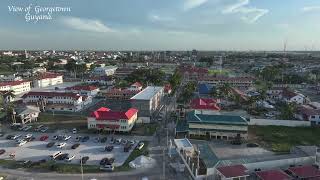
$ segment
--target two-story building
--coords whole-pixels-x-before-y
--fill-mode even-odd
[[[0,82],[0,91],[13,91],[13,94],[17,95],[20,94],[27,92],[31,90],[31,83],[28,81],[11,81],[9,82]]]
[[[44,74],[40,74],[37,78],[33,80],[33,86],[36,88],[41,88],[55,85],[64,83],[63,82],[63,75],[52,73],[42,73]]]
[[[80,85],[76,86],[70,87],[65,88],[65,89],[66,92],[70,92],[78,94],[84,96],[91,96],[95,97],[99,92],[100,90],[98,87],[90,85]]]
[[[98,76],[110,76],[114,75],[117,69],[117,67],[115,66],[107,66],[103,67],[96,67],[93,71],[92,73]]]
[[[82,110],[84,107],[92,102],[92,98],[89,96],[82,96],[78,94],[74,93],[56,92],[30,92],[22,96],[23,100],[23,103],[28,104],[35,104],[40,107],[42,108],[39,108],[43,110],[56,111],[67,111],[76,112]]]
[[[138,117],[138,110],[133,108],[128,109],[130,110],[124,111],[113,111],[108,108],[104,107],[102,107],[97,110],[91,113],[89,117],[87,119],[88,125],[88,129],[94,129],[111,131],[116,132],[130,132],[132,129]]]

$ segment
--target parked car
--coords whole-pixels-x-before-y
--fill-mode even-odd
[[[44,126],[45,125],[40,125],[36,127],[35,130],[36,131],[40,131]]]
[[[249,143],[248,142],[247,147],[259,147],[259,145],[255,143]]]
[[[105,147],[105,150],[109,152],[111,152],[113,150],[114,146],[110,145],[109,145]]]
[[[95,137],[94,140],[95,144],[96,143],[100,142],[100,137]]]
[[[66,146],[66,143],[59,143],[57,146],[57,148],[62,148]]]
[[[67,141],[72,137],[70,136],[69,136],[65,135],[64,138],[65,141]]]
[[[81,141],[82,137],[81,136],[77,136],[75,139],[75,142],[77,142]]]
[[[123,138],[121,142],[123,145],[127,144],[128,141],[124,139]]]
[[[77,129],[75,128],[73,128],[72,131],[73,134],[76,134],[77,133]]]
[[[136,141],[132,140],[128,142],[133,146],[135,143],[135,142]]]
[[[82,160],[82,164],[86,164],[86,163],[89,159],[89,157],[87,156],[85,156],[81,158],[80,162],[80,164]]]
[[[27,134],[23,137],[25,138],[29,138],[33,136],[32,134]]]
[[[111,164],[105,164],[107,165],[100,166],[100,170],[107,171],[111,172],[114,171],[114,166]]]
[[[69,162],[73,160],[75,157],[75,155],[70,155],[72,156],[68,156],[65,160],[65,161]]]
[[[61,154],[54,159],[56,160],[58,160],[62,161],[66,159],[69,155],[68,153],[63,153],[65,154]]]
[[[114,144],[115,143],[115,139],[112,137],[110,141],[111,144]]]
[[[77,149],[80,145],[81,144],[77,143],[73,145],[72,144],[71,149]]]
[[[58,135],[54,135],[52,139],[54,140],[58,140]]]
[[[55,142],[51,142],[47,144],[46,147],[49,148],[55,145]]]
[[[104,137],[100,139],[101,144],[102,143],[106,143],[107,139],[107,137]]]
[[[11,138],[14,140],[15,140],[22,136],[21,134],[16,134],[18,135],[15,135]]]
[[[6,139],[9,140],[13,139],[14,135],[8,135],[7,134]]]
[[[31,129],[33,127],[31,126],[26,126],[23,130],[23,131],[27,131]]]
[[[117,139],[116,139],[115,143],[118,144],[120,144],[122,140],[121,138]]]
[[[114,158],[104,158],[100,161],[100,165],[103,165],[101,166],[108,164],[113,164],[115,160]]]
[[[45,127],[40,130],[43,134],[45,132],[50,128],[47,127]]]
[[[24,140],[20,142],[19,141],[18,146],[22,146],[26,144],[28,142]]]
[[[32,161],[28,160],[27,160],[23,162],[23,167],[28,168],[32,165]]]
[[[33,137],[25,138],[24,139],[25,141],[30,142],[35,140],[35,137],[31,136]]]
[[[89,140],[89,136],[84,136],[81,141],[84,142],[88,141]]]
[[[60,151],[58,151],[53,154],[49,156],[54,159],[58,157],[58,156],[62,154],[62,152]]]
[[[137,146],[136,145],[136,149],[140,150],[144,147],[144,143],[143,142],[139,142]]]
[[[50,137],[48,135],[44,135],[40,137],[40,141],[45,141]]]
[[[0,149],[0,155],[4,154],[6,151],[4,149]]]

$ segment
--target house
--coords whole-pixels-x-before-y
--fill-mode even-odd
[[[16,95],[21,94],[27,92],[31,90],[31,82],[29,81],[11,81],[9,82],[0,82],[0,91],[13,91],[13,94]]]
[[[295,103],[300,105],[306,103],[306,98],[303,94],[289,90],[290,89],[284,89],[282,93],[282,98],[285,102],[290,103]]]
[[[124,111],[113,111],[108,108],[104,107],[102,107],[91,113],[89,117],[87,118],[88,124],[88,129],[94,129],[111,131],[118,132],[130,132],[132,129],[138,117],[138,110],[133,108],[128,109],[130,110]]]
[[[11,74],[13,75],[6,75],[8,76],[2,75],[0,75],[0,82],[4,82],[3,81],[7,82],[10,81],[8,82],[13,81],[22,81],[23,80],[20,76],[16,76],[16,74]]]
[[[89,83],[98,83],[100,85],[105,85],[109,86],[113,85],[115,81],[112,77],[106,76],[93,76],[91,77],[86,78],[85,77],[84,82]]]
[[[206,111],[220,111],[220,107],[217,105],[218,101],[218,100],[210,98],[204,99],[206,98],[195,98],[197,99],[193,99],[190,104],[190,108],[195,110]]]
[[[78,94],[85,96],[91,96],[95,97],[98,93],[101,90],[98,87],[90,85],[80,85],[76,86],[70,87],[65,88],[66,93],[67,92],[70,92]]]
[[[41,74],[33,80],[33,86],[36,88],[41,88],[55,85],[62,84],[63,82],[63,75],[52,73],[44,73],[42,74]]]
[[[313,107],[309,105],[303,105],[299,107],[298,106],[295,116],[298,119],[305,121],[310,121],[311,123],[311,125],[320,125],[320,109],[316,109]]]
[[[65,111],[76,112],[82,110],[84,107],[92,102],[92,100],[91,96],[82,96],[78,94],[74,93],[56,92],[31,92],[27,93],[22,96],[23,103],[28,104],[35,104],[41,108],[42,109],[52,111]]]
[[[91,72],[95,75],[100,76],[110,76],[114,75],[116,70],[117,70],[117,67],[115,66],[105,66],[103,67],[99,67],[93,68],[95,69]]]
[[[238,137],[242,138],[247,139],[248,133],[248,123],[246,119],[240,116],[221,115],[213,114],[206,112],[195,110],[186,113],[186,117],[187,129],[188,135],[194,137],[204,137],[218,139],[223,139],[227,140],[232,139]]]
[[[259,171],[255,172],[255,174],[257,178],[257,180],[290,180],[294,179],[287,174],[281,170],[267,170],[265,171]]]
[[[141,122],[148,123],[155,112],[160,109],[161,105],[164,95],[164,87],[150,86],[149,86],[143,90],[132,97],[130,99],[132,106],[133,107],[139,110],[139,115],[138,113],[139,118],[139,122]]]
[[[125,79],[127,77],[137,69],[135,68],[124,67],[122,68],[117,68],[117,69],[114,75],[116,77],[119,79]]]
[[[141,83],[137,82],[135,82],[135,83],[131,85],[128,89],[128,90],[137,91],[141,91],[143,87]]]
[[[38,118],[40,111],[39,107],[33,106],[26,106],[22,108],[16,110],[16,117],[15,121],[19,123],[25,124],[28,123],[36,122]]]
[[[249,176],[248,170],[245,166],[241,165],[234,165],[230,166],[218,167],[217,170],[218,179],[225,180],[237,180],[242,179],[240,180],[245,180],[249,179],[250,174]]]
[[[317,168],[311,165],[305,165],[307,166],[290,167],[287,171],[294,177],[296,177],[296,179],[311,179],[309,180],[315,179],[319,179],[320,177],[320,170]]]
[[[271,100],[281,100],[282,98],[282,94],[284,90],[284,88],[280,87],[274,87],[270,89],[268,89],[266,95],[267,93],[267,98]]]

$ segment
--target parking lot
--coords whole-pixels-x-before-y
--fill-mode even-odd
[[[67,163],[80,164],[80,158],[86,156],[90,157],[86,164],[91,165],[99,165],[101,159],[106,158],[114,158],[114,163],[112,164],[116,167],[122,165],[136,146],[141,139],[139,139],[129,136],[105,135],[72,134],[72,132],[66,133],[48,133],[32,132],[14,131],[16,132],[9,133],[0,138],[0,149],[4,149],[5,153],[0,156],[1,159],[11,159],[10,154],[14,154],[17,161],[24,161],[29,160],[34,162],[35,161],[44,160],[42,159],[51,160],[50,156],[56,152],[60,151],[63,153],[68,153],[69,157],[75,154],[75,158],[68,162],[63,160],[56,162]],[[35,139],[19,147],[16,140],[9,140],[5,138],[9,135],[16,135],[19,134],[23,137],[27,134],[32,134]],[[112,136],[114,139],[118,139],[127,140],[128,142],[133,141],[134,145],[130,148],[129,152],[124,152],[124,143],[115,144],[111,143]],[[59,134],[68,136],[72,137],[68,140],[53,140],[53,136],[57,135]],[[89,140],[85,142],[76,142],[76,137],[79,136],[83,137],[85,136],[89,136]],[[107,137],[107,141],[103,143],[94,140],[98,137]],[[111,145],[114,147],[112,151],[108,152],[103,149],[107,146],[105,145]],[[56,146],[60,143],[66,142],[66,146],[59,148]],[[40,138],[45,135],[48,135],[48,139],[44,141],[40,141]],[[78,148],[74,149],[71,148],[71,146],[77,143],[81,144]],[[49,148],[46,146],[50,142],[55,142],[55,145]]]

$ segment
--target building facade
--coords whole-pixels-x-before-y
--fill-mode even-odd
[[[31,82],[27,81],[12,81],[10,82],[0,82],[0,91],[13,91],[13,94],[17,95],[20,94],[28,92],[31,90]]]
[[[51,73],[45,73],[41,75],[34,80],[33,81],[33,86],[36,88],[41,88],[55,85],[60,84],[64,83],[63,82],[63,75]]]
[[[94,129],[111,131],[118,132],[130,132],[132,129],[138,117],[138,110],[133,108],[128,109],[130,110],[124,111],[112,111],[108,108],[102,107],[97,110],[91,113],[91,114],[87,119],[88,125],[88,129]]]

